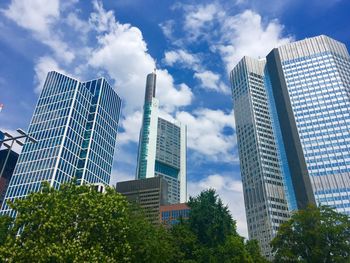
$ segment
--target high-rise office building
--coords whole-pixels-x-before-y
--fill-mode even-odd
[[[350,215],[350,57],[345,45],[326,36],[320,36],[292,43],[272,50],[267,57],[266,75],[270,79],[267,83],[267,89],[271,90],[271,98],[274,102],[275,122],[280,124],[281,142],[284,146],[285,163],[291,171],[297,204],[301,202],[300,197],[308,199],[314,198],[317,204],[329,205],[335,208],[340,212]]]
[[[104,78],[83,82],[53,71],[48,73],[44,86],[36,106],[28,131],[31,135],[37,139],[38,143],[25,143],[19,158],[4,200],[13,200],[17,198],[23,198],[31,192],[39,190],[42,182],[47,181],[53,187],[58,188],[60,184],[76,178],[79,184],[90,183],[98,183],[109,184],[111,173],[121,106],[121,99]],[[14,215],[13,211],[4,203],[0,212]]]
[[[136,174],[136,179],[150,178],[157,176],[163,177],[168,183],[168,199],[169,203],[174,203],[185,202],[187,194],[186,177],[186,126],[176,121],[167,120],[163,118],[159,117],[159,101],[155,98],[156,86],[156,74],[152,73],[147,75],[144,107],[143,118],[139,142],[138,158]]]
[[[280,224],[288,220],[289,216],[287,202],[284,190],[283,172],[276,147],[275,138],[271,120],[266,92],[264,86],[264,70],[265,62],[244,57],[238,64],[231,73],[232,87],[238,144],[242,180],[243,184],[246,213],[248,226],[249,238],[258,240],[262,251],[266,257],[271,258],[272,256],[269,244],[276,233]]]
[[[1,175],[0,180],[0,205],[2,204],[5,197],[5,194],[14,171],[17,160],[19,155],[15,152],[11,150],[7,149],[5,149],[0,151],[0,171]],[[6,164],[5,166],[5,162],[6,160]]]
[[[151,178],[139,179],[130,181],[118,182],[116,186],[116,191],[120,193],[126,197],[128,201],[134,203],[138,205],[143,209],[144,209],[145,215],[153,224],[158,224],[160,223],[159,219],[160,207],[168,204],[168,183],[164,178],[160,177],[153,177]]]
[[[259,175],[253,167],[264,163],[262,155],[256,156],[256,149],[271,153],[269,160],[276,159],[274,166],[262,165],[263,169],[272,171],[275,176],[279,178],[285,190],[285,197],[290,211],[303,208],[310,203],[329,205],[346,214],[350,214],[350,76],[350,57],[345,45],[326,36],[320,36],[288,44],[272,50],[264,60],[258,60],[247,58],[243,58],[231,73],[231,79],[238,139],[241,170],[245,199],[249,237],[256,238],[254,232],[254,221],[250,218],[259,216],[258,211],[251,211],[251,200],[258,205],[259,201],[250,196],[260,190],[254,183],[254,178]],[[262,190],[269,194],[270,177],[264,176]],[[263,251],[268,255],[266,240],[258,238]],[[268,195],[262,196],[268,203],[268,212],[272,205],[278,205],[269,201]],[[261,226],[259,231],[269,231],[265,226]],[[260,137],[258,133],[264,133],[265,138]],[[260,68],[254,71],[251,67]],[[262,145],[267,143],[266,148]]]

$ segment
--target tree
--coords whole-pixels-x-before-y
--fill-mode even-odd
[[[180,221],[179,224],[173,226],[170,230],[171,236],[172,236],[172,240],[175,250],[173,254],[174,256],[172,262],[176,262],[197,263],[198,253],[200,253],[199,245],[197,237],[190,229],[188,224],[184,221]]]
[[[250,240],[246,241],[245,246],[246,249],[249,254],[253,260],[254,263],[266,263],[268,262],[266,258],[265,258],[261,255],[261,251],[259,246],[258,241],[253,239],[254,240]]]
[[[174,254],[174,249],[171,236],[169,232],[162,226],[157,226],[152,224],[147,220],[145,218],[144,212],[139,206],[132,205],[130,221],[129,222],[129,240],[131,251],[131,262],[144,263],[162,263],[171,262],[172,258]]]
[[[223,205],[221,200],[213,189],[209,189],[201,192],[197,197],[191,197],[187,205],[191,208],[190,215],[188,221],[184,221],[179,225],[175,226],[172,232],[180,236],[187,236],[176,240],[178,245],[183,252],[185,260],[177,262],[206,262],[217,263],[254,262],[252,258],[247,251],[244,244],[244,238],[238,235],[235,222],[232,218],[227,206]]]
[[[190,228],[197,237],[200,243],[209,247],[214,247],[224,243],[226,239],[229,235],[237,235],[235,222],[232,218],[227,206],[224,206],[221,200],[213,189],[209,189],[201,192],[198,197],[190,197],[188,204],[191,210],[190,216],[188,222]]]
[[[8,262],[163,262],[159,259],[166,254],[165,249],[172,247],[168,241],[169,237],[162,228],[153,227],[142,215],[129,205],[125,198],[109,187],[104,195],[94,190],[89,186],[78,186],[73,182],[66,184],[62,184],[60,190],[56,190],[45,184],[40,192],[32,193],[25,199],[16,201],[9,206],[17,212],[17,216],[13,223],[3,235],[5,240],[0,248],[0,260]],[[0,226],[11,225],[3,217]]]
[[[4,245],[0,249],[0,258],[9,262],[115,262],[129,262],[131,252],[128,240],[128,205],[126,200],[112,189],[108,189],[105,194],[99,193],[88,186],[78,186],[74,182],[61,185],[60,190],[56,190],[45,184],[40,192],[32,193],[25,199],[16,201],[9,206],[18,213]],[[20,233],[19,237],[15,236]]]
[[[271,243],[274,253],[276,251],[275,262],[308,262],[312,263],[333,262],[350,262],[350,220],[348,216],[337,212],[331,208],[326,206],[317,207],[310,204],[305,210],[301,210],[292,215],[291,219],[280,226],[278,233]]]
[[[14,220],[10,217],[5,215],[0,217],[0,246],[4,244],[7,238],[10,233],[10,227],[13,221]]]

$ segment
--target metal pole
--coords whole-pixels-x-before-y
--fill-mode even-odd
[[[16,140],[12,140],[10,148],[8,148],[8,152],[6,156],[6,158],[3,165],[0,175],[0,179],[2,176],[4,171],[7,164],[8,159],[12,149],[13,145],[15,141]]]

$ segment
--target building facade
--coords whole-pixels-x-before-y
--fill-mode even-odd
[[[278,205],[288,215],[286,208],[282,203],[286,201],[289,211],[305,208],[308,204],[329,205],[346,214],[350,215],[350,75],[350,57],[345,45],[326,36],[320,36],[288,44],[272,50],[263,61],[244,57],[231,72],[231,80],[237,130],[241,170],[244,191],[249,237],[256,238],[254,231],[254,219],[262,216],[252,208],[264,201],[271,215],[270,205]],[[269,192],[271,177],[277,179],[279,191],[284,189],[284,196],[279,204],[270,202]],[[269,237],[258,236],[258,240],[262,249],[266,256],[272,256],[268,249],[267,242],[275,235],[273,230]],[[270,232],[268,225],[274,223],[274,219],[269,216],[264,216],[269,224],[257,226],[262,233]],[[254,178],[261,181],[260,188],[267,193],[259,196],[259,186],[254,183]],[[269,154],[267,163],[260,151]],[[265,171],[271,171],[268,176]]]
[[[317,204],[329,205],[335,208],[340,212],[350,215],[350,57],[345,45],[324,35],[292,43],[272,50],[267,57],[267,72],[270,78],[272,98],[275,102],[276,120],[280,125],[281,137],[285,147],[286,160],[295,177],[292,177],[296,197],[307,194],[306,199],[314,199]],[[300,182],[307,182],[306,187],[300,186]]]
[[[180,220],[188,220],[190,213],[190,209],[186,203],[182,203],[178,204],[164,205],[160,207],[160,212],[159,214],[160,218],[160,222],[164,225],[170,227],[180,222]]]
[[[4,140],[4,136],[5,137],[2,131],[0,131],[0,148],[2,145],[2,140]]]
[[[118,182],[116,186],[116,191],[120,193],[126,197],[128,201],[136,204],[140,206],[144,211],[146,216],[151,222],[155,224],[159,224],[159,217],[160,207],[164,205],[168,204],[168,185],[166,180],[161,177],[150,177],[152,178],[147,178],[122,182]]]
[[[244,196],[249,238],[258,240],[263,254],[268,258],[272,258],[271,247],[268,245],[277,232],[279,225],[289,219],[288,205],[284,189],[283,172],[279,159],[266,92],[264,86],[264,73],[265,61],[252,59],[248,57],[244,57],[232,71],[231,76],[234,109],[236,124],[236,129]]]
[[[187,194],[186,175],[186,126],[177,121],[167,120],[163,118],[159,117],[159,101],[155,98],[156,86],[156,74],[152,73],[147,76],[145,97],[143,119],[140,135],[139,143],[138,158],[136,174],[136,179],[150,178],[159,176],[164,178],[168,183],[169,203],[174,203],[185,202]]]
[[[121,99],[104,78],[83,82],[53,71],[48,73],[44,86],[36,106],[29,128],[28,133],[37,139],[38,143],[25,143],[19,158],[4,200],[13,200],[17,198],[23,198],[31,192],[39,190],[42,182],[47,181],[55,188],[59,188],[60,184],[76,178],[79,184],[92,183],[98,183],[109,184],[116,141],[121,105]],[[14,215],[5,202],[0,212]]]
[[[0,173],[2,172],[0,179],[0,205],[2,204],[5,197],[6,191],[13,174],[18,158],[19,155],[15,152],[8,149],[5,149],[0,151]],[[6,166],[4,167],[6,159],[7,159]]]

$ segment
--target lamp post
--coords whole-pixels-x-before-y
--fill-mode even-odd
[[[1,178],[5,170],[6,165],[13,146],[15,142],[21,146],[25,145],[18,139],[20,139],[25,138],[29,140],[29,142],[33,143],[37,143],[37,140],[31,136],[21,129],[17,129],[16,131],[20,134],[19,136],[15,136],[15,137],[8,133],[7,132],[3,133],[5,137],[3,140],[0,140],[0,143],[3,143],[4,146],[9,149],[8,153],[7,154],[2,168],[0,174],[0,178]],[[6,142],[11,142],[10,145]]]

